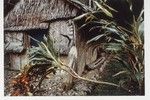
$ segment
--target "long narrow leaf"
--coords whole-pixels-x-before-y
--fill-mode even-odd
[[[104,34],[100,34],[102,35],[99,35],[95,37],[90,40],[87,41],[87,45],[88,44],[95,41],[99,40],[101,38],[107,36]]]
[[[93,2],[100,8],[98,9],[100,9],[108,16],[113,18],[113,16],[111,12],[110,12],[101,5],[96,1]]]

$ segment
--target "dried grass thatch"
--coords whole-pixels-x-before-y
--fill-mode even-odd
[[[15,5],[14,9],[10,11],[7,15],[4,20],[5,22],[4,27],[6,32],[7,31],[19,31],[33,29],[47,29],[48,27],[48,23],[42,23],[45,21],[51,20],[59,18],[68,18],[77,16],[78,13],[83,11],[88,10],[88,9],[84,7],[84,9],[79,3],[74,1],[75,0],[20,0],[20,2],[19,2]]]

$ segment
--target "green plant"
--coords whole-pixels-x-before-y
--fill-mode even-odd
[[[14,78],[15,84],[13,84],[14,92],[13,90],[12,95],[26,95],[30,94],[34,95],[38,88],[40,89],[41,84],[44,79],[45,79],[48,74],[53,73],[55,74],[56,70],[63,70],[70,74],[72,77],[86,81],[91,82],[98,84],[103,84],[112,86],[117,87],[121,87],[118,85],[113,83],[102,81],[98,81],[85,78],[78,75],[73,69],[66,65],[62,63],[56,51],[53,46],[53,42],[52,38],[48,35],[47,37],[45,36],[43,37],[45,41],[41,42],[37,40],[32,37],[29,37],[32,39],[36,41],[38,45],[38,47],[34,47],[30,48],[29,53],[29,64],[25,66],[24,70],[20,74],[15,80]],[[19,86],[18,88],[18,84],[22,87],[27,87],[22,84],[22,81],[18,81],[20,80],[24,80],[24,77],[28,77],[27,83],[28,83],[27,91],[16,93],[16,89],[19,90],[17,89],[21,90]],[[32,83],[35,79],[36,78],[39,78],[40,75],[40,79],[37,85],[35,86],[32,85]],[[28,92],[29,93],[24,93],[24,92]],[[20,83],[15,83],[18,82]],[[32,77],[36,77],[34,78]],[[22,94],[19,94],[20,93]]]
[[[63,70],[70,74],[72,77],[87,81],[96,83],[101,84],[111,85],[114,86],[118,87],[118,85],[116,84],[110,83],[108,82],[98,81],[87,79],[78,75],[73,69],[66,65],[62,63],[58,56],[57,55],[57,54],[54,48],[53,47],[53,41],[49,35],[46,38],[44,35],[44,42],[40,42],[31,37],[33,40],[37,41],[38,46],[39,44],[39,49],[35,48],[37,49],[33,48],[33,52],[31,49],[32,52],[30,52],[30,63],[33,63],[31,64],[36,63],[33,65],[38,64],[40,63],[38,62],[42,62],[46,61],[50,63],[50,66],[47,68],[45,69],[47,69],[44,75],[39,83],[39,87],[43,79],[47,74],[51,73],[52,70]],[[32,66],[28,69],[28,70],[32,69]]]
[[[85,40],[87,44],[92,44],[88,46],[91,47],[89,46],[93,46],[93,44],[97,44],[95,49],[100,48],[101,52],[99,53],[104,53],[107,55],[113,55],[112,59],[107,59],[107,64],[104,64],[105,68],[110,68],[108,69],[112,71],[106,74],[111,74],[109,75],[105,75],[108,76],[103,79],[108,81],[111,81],[110,80],[116,84],[120,84],[120,86],[126,89],[131,94],[136,94],[140,95],[144,94],[144,38],[143,40],[144,35],[141,27],[144,21],[142,16],[144,12],[142,8],[141,12],[138,18],[137,18],[133,15],[132,14],[133,19],[133,23],[128,25],[132,28],[127,28],[119,25],[115,19],[112,12],[117,12],[116,10],[108,6],[105,1],[101,0],[101,2],[94,1],[98,8],[96,11],[92,12],[88,12],[74,19],[75,23],[77,24],[79,28],[78,29],[82,34],[86,34]],[[129,2],[130,6],[130,11],[133,12],[132,9],[132,2]],[[116,64],[119,63],[119,65]]]

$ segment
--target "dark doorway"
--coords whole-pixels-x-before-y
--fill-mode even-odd
[[[41,42],[42,40],[43,42],[43,36],[46,35],[47,35],[48,31],[47,29],[39,29],[37,30],[31,30],[28,32],[30,36],[37,40]],[[30,39],[30,46],[38,46],[36,41],[35,41],[32,39]]]

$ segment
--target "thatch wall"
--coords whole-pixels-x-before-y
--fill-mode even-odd
[[[73,31],[75,31],[74,26],[72,20],[66,20],[68,21],[63,20],[65,21],[56,21],[52,23],[50,23],[49,33],[51,37],[52,36],[54,40],[54,46],[59,53],[62,54],[66,55],[68,54],[70,49],[73,44],[74,40],[74,36],[75,32]]]
[[[23,33],[19,33],[13,32],[13,34],[5,33],[5,53],[11,52],[12,53],[17,53],[15,52],[20,53],[24,50],[23,41],[24,43],[23,39],[24,41],[23,37]]]
[[[27,41],[28,41],[27,34],[19,32],[10,32],[12,33],[6,32],[5,35],[5,48],[4,46],[5,50],[5,57],[4,55],[5,61],[5,66],[7,66],[7,65],[12,69],[19,70],[23,68],[23,66],[25,66],[28,61],[28,57],[26,49],[28,48]]]
[[[13,10],[9,12],[7,16],[5,18],[5,22],[4,26],[5,30],[9,31],[15,31],[33,29],[47,29],[48,27],[48,23],[42,23],[42,22],[51,20],[61,18],[69,18],[77,16],[77,13],[79,13],[79,5],[75,6],[74,3],[71,2],[71,0],[19,0],[21,1],[17,3]],[[82,9],[84,9],[83,7]]]

